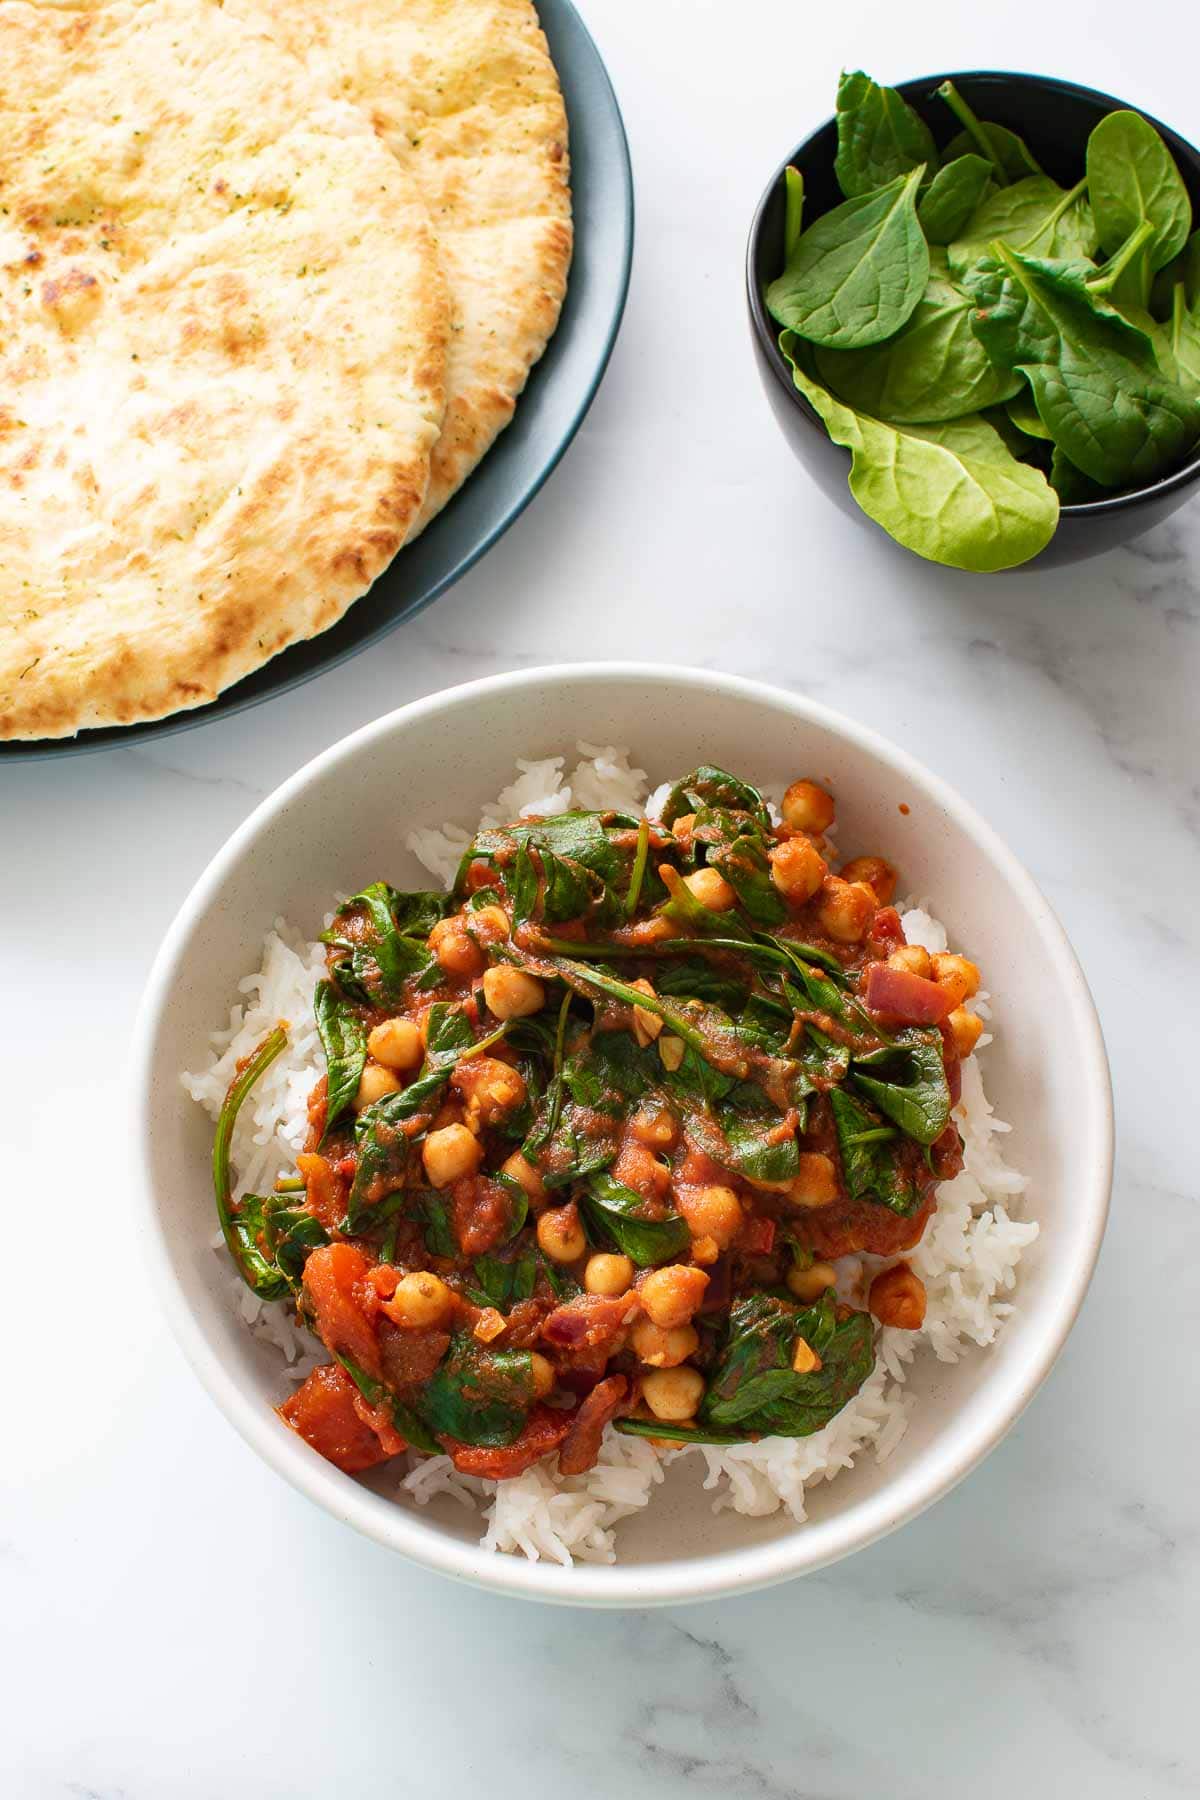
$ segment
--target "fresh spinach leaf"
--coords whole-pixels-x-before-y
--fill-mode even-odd
[[[805,373],[796,363],[794,338],[784,332],[780,346],[793,364],[795,385],[822,418],[832,439],[851,451],[850,489],[861,508],[898,542],[931,561],[982,573],[1016,566],[1036,555],[1050,541],[1058,521],[1058,500],[1041,474],[1014,459],[997,433],[976,416],[932,426],[895,427],[854,411]]]
[[[587,1190],[581,1201],[581,1207],[589,1223],[596,1227],[639,1267],[654,1267],[669,1262],[684,1252],[690,1244],[690,1233],[687,1224],[678,1214],[671,1212],[660,1218],[644,1217],[647,1203],[644,1197],[606,1174],[596,1173],[589,1176]]]
[[[911,316],[925,289],[930,273],[929,250],[917,219],[916,201],[923,170],[919,168],[873,192],[851,199],[820,218],[802,234],[790,263],[766,291],[767,307],[781,324],[811,342],[846,349],[878,343],[895,334]]]
[[[1092,503],[1109,497],[1110,490],[1101,486],[1075,467],[1058,447],[1054,445],[1050,473],[1050,480],[1059,496],[1061,505],[1076,505]]]
[[[367,1033],[361,1015],[328,980],[322,980],[317,987],[314,1000],[315,1017],[325,1054],[327,1067],[327,1092],[326,1131],[333,1125],[350,1106],[356,1095],[367,1057]]]
[[[1027,377],[1039,414],[1059,448],[1079,468],[1106,487],[1150,481],[1175,466],[1200,434],[1200,403],[1161,375],[1149,339],[1089,292],[1082,266],[1027,257],[997,242],[994,256],[976,267],[964,278],[977,303],[972,325],[995,363]]]
[[[1084,260],[1094,253],[1098,240],[1095,225],[1084,198],[1084,184],[1066,191],[1047,176],[1033,176],[995,193],[974,213],[967,231],[949,244],[946,251],[951,272],[958,278],[990,254],[992,242],[999,240],[1025,253],[1058,258]]]
[[[891,1045],[853,1058],[853,1080],[906,1135],[923,1145],[931,1145],[942,1133],[949,1122],[951,1104],[939,1032],[909,1027],[895,1033]]]
[[[1007,404],[1008,417],[1019,431],[1028,436],[1047,442],[1052,442],[1051,434],[1041,419],[1030,389],[1023,382],[1020,390]]]
[[[431,1431],[471,1445],[493,1447],[511,1444],[519,1435],[534,1394],[532,1355],[527,1351],[497,1351],[478,1343],[469,1332],[456,1332],[443,1359],[422,1390],[418,1404],[422,1418]]]
[[[983,202],[992,186],[993,166],[986,158],[974,153],[966,153],[945,164],[935,175],[918,203],[918,220],[930,246],[945,246],[964,233],[977,209]]]
[[[1125,296],[1144,307],[1149,305],[1152,275],[1182,251],[1192,227],[1192,210],[1188,193],[1175,162],[1158,132],[1140,114],[1124,109],[1105,116],[1090,134],[1086,156],[1088,191],[1101,247],[1109,257],[1115,257],[1144,223],[1152,227],[1139,258],[1136,282]]]
[[[840,1319],[835,1299],[828,1293],[812,1306],[800,1308],[771,1295],[762,1293],[733,1302],[719,1355],[697,1416],[702,1427],[738,1427],[751,1434],[802,1437],[821,1429],[857,1393],[874,1367],[874,1332],[869,1314],[854,1312]],[[820,1368],[807,1375],[798,1375],[791,1367],[796,1338],[801,1336],[820,1359]]]
[[[849,199],[873,193],[881,187],[919,167],[936,168],[937,154],[932,134],[922,119],[894,88],[880,86],[862,71],[841,74],[837,96],[837,150],[834,169],[843,194]]]
[[[900,1155],[898,1134],[894,1128],[883,1125],[880,1114],[843,1088],[835,1088],[829,1096],[838,1142],[838,1148],[847,1190],[853,1199],[881,1204],[901,1216],[909,1216],[920,1203],[920,1189],[911,1171],[907,1169]]]
[[[1019,391],[1021,378],[993,363],[970,325],[975,301],[948,279],[933,272],[923,296],[906,325],[887,342],[864,349],[836,350],[821,348],[815,352],[816,370],[827,387],[856,411],[890,423],[928,423],[963,417],[1006,400]]]

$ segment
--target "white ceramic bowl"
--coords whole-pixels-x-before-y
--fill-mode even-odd
[[[1096,1014],[1072,949],[1034,882],[993,833],[952,790],[894,746],[805,698],[710,672],[635,665],[588,665],[523,671],[456,688],[398,710],[319,755],[262,804],[217,855],[183,906],[157,958],[144,1000],[133,1067],[135,1140],[140,1147],[142,1225],[170,1321],[202,1382],[243,1438],[298,1489],[355,1528],[431,1568],[505,1592],[562,1602],[631,1607],[704,1598],[765,1585],[830,1563],[911,1519],[962,1479],[1010,1428],[1050,1370],[1081,1304],[1102,1239],[1111,1182],[1112,1116],[1108,1070]],[[332,897],[384,876],[403,888],[428,879],[402,845],[413,824],[470,823],[510,776],[516,758],[570,752],[576,739],[628,744],[654,783],[708,760],[780,786],[801,772],[827,779],[838,797],[840,847],[889,856],[985,970],[995,997],[996,1043],[987,1052],[988,1087],[1000,1116],[1013,1121],[1010,1158],[1033,1178],[1027,1204],[1043,1231],[1020,1265],[1019,1312],[994,1346],[950,1367],[920,1357],[911,1380],[920,1401],[902,1445],[882,1468],[871,1458],[812,1492],[809,1523],[712,1513],[693,1458],[673,1469],[649,1507],[618,1527],[618,1564],[563,1568],[481,1551],[477,1519],[447,1501],[424,1510],[388,1496],[396,1478],[359,1481],[338,1472],[279,1422],[271,1407],[280,1395],[278,1359],[254,1343],[228,1305],[229,1269],[210,1247],[215,1223],[209,1177],[211,1125],[174,1076],[203,1059],[208,1033],[223,1022],[240,976],[259,965],[261,939],[277,914],[314,935]]]

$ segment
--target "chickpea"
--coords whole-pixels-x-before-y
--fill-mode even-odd
[[[545,990],[541,981],[524,971],[503,964],[486,969],[483,978],[483,991],[488,1008],[498,1018],[503,1020],[527,1016],[540,1011],[545,1003]]]
[[[811,1303],[819,1298],[827,1289],[836,1285],[837,1275],[832,1265],[824,1262],[815,1262],[807,1269],[793,1268],[787,1276],[787,1285],[790,1291],[803,1301]]]
[[[655,1149],[670,1149],[678,1139],[679,1126],[675,1117],[666,1107],[648,1102],[642,1105],[634,1115],[630,1123],[631,1134],[641,1143]]]
[[[714,1240],[718,1249],[725,1249],[732,1242],[743,1222],[742,1207],[735,1190],[725,1185],[713,1185],[699,1190],[683,1188],[679,1196],[679,1208],[694,1239],[708,1237]]]
[[[501,1166],[501,1172],[519,1184],[522,1188],[533,1206],[539,1207],[545,1204],[547,1197],[547,1192],[539,1172],[525,1157],[520,1151],[514,1151]]]
[[[654,1368],[668,1368],[677,1366],[687,1360],[699,1347],[699,1335],[691,1324],[668,1329],[658,1326],[644,1316],[635,1321],[631,1334],[632,1347],[642,1363]]]
[[[665,1422],[682,1423],[692,1418],[704,1392],[704,1380],[699,1371],[691,1367],[653,1368],[642,1380],[642,1393],[647,1405],[656,1418]]]
[[[792,1369],[798,1374],[803,1375],[818,1372],[822,1366],[822,1360],[803,1336],[797,1336],[793,1346]]]
[[[377,1062],[367,1062],[363,1070],[353,1103],[353,1109],[357,1113],[388,1095],[400,1091],[401,1083],[392,1071]]]
[[[549,1208],[541,1214],[537,1222],[536,1235],[539,1248],[551,1261],[564,1264],[574,1262],[584,1255],[587,1247],[585,1234],[578,1210],[573,1201],[560,1206]]]
[[[736,895],[734,889],[717,870],[706,866],[696,870],[684,879],[684,884],[696,900],[709,910],[720,913],[730,910],[736,904]]]
[[[451,1078],[451,1084],[456,1091],[462,1094],[466,1103],[465,1122],[470,1130],[479,1131],[482,1127],[496,1124],[523,1103],[526,1097],[526,1082],[519,1070],[498,1058],[486,1056],[467,1057],[458,1063]]]
[[[721,1254],[721,1248],[715,1238],[707,1235],[692,1239],[691,1248],[693,1264],[703,1267],[708,1267],[717,1262]]]
[[[634,1006],[633,1011],[634,1031],[635,1039],[640,1047],[646,1047],[659,1036],[663,1028],[663,1021],[657,1014],[639,1006]],[[644,978],[640,978],[628,984],[634,989],[652,998],[656,997],[652,984]]]
[[[937,954],[932,957],[933,979],[951,995],[957,1008],[963,1001],[974,996],[978,991],[980,983],[980,972],[977,966],[964,956],[955,954]]]
[[[913,1272],[907,1262],[902,1261],[881,1272],[871,1283],[868,1302],[870,1311],[882,1324],[906,1330],[917,1330],[924,1322],[926,1307],[926,1292],[923,1282]]]
[[[781,894],[792,901],[803,902],[812,898],[821,887],[828,873],[828,865],[807,837],[797,836],[777,844],[769,854],[772,881]]]
[[[860,942],[867,932],[877,907],[875,893],[864,884],[848,882],[839,877],[829,876],[823,882],[819,893],[817,915],[821,926],[831,938],[844,943]]]
[[[556,1372],[553,1364],[543,1355],[535,1351],[531,1353],[531,1367],[533,1396],[535,1400],[545,1399],[554,1388],[556,1381]]]
[[[829,1156],[815,1152],[800,1152],[798,1159],[798,1172],[789,1185],[788,1198],[796,1205],[807,1208],[818,1208],[832,1203],[838,1197],[837,1175],[833,1161]]]
[[[507,939],[510,934],[509,918],[503,908],[495,904],[490,904],[467,914],[466,922],[472,936],[480,943],[485,945]]]
[[[422,1154],[426,1174],[433,1188],[442,1188],[465,1176],[472,1175],[478,1171],[482,1158],[482,1147],[477,1138],[463,1124],[450,1124],[441,1129],[430,1131],[425,1140]]]
[[[412,1329],[435,1327],[444,1322],[452,1309],[454,1296],[448,1286],[435,1274],[428,1272],[413,1272],[402,1276],[391,1299],[384,1304],[382,1310],[397,1325]]]
[[[835,817],[835,805],[831,795],[810,780],[798,780],[790,785],[783,797],[781,809],[784,822],[794,830],[819,835],[829,829]]]
[[[971,1055],[984,1029],[984,1022],[980,1016],[959,1006],[949,1014],[945,1022],[959,1058],[964,1060]]]
[[[386,1020],[373,1028],[369,1035],[367,1045],[370,1056],[378,1063],[394,1071],[407,1072],[415,1069],[423,1062],[424,1050],[420,1028],[414,1021],[396,1016]]]
[[[460,915],[437,922],[429,936],[428,945],[445,974],[461,979],[472,979],[480,973],[485,963],[485,953],[467,934]]]
[[[662,1035],[658,1040],[658,1053],[664,1068],[669,1072],[677,1071],[683,1060],[686,1047],[683,1040],[673,1035]]]
[[[584,1272],[584,1288],[589,1293],[607,1296],[618,1296],[627,1292],[632,1285],[634,1274],[634,1265],[628,1256],[621,1254],[598,1253],[589,1257]]]
[[[668,1329],[689,1323],[707,1288],[710,1279],[702,1270],[688,1265],[674,1264],[652,1271],[643,1282],[639,1291],[645,1312],[653,1323]]]
[[[853,883],[860,883],[869,887],[875,896],[879,906],[885,906],[891,901],[895,893],[897,882],[897,870],[881,857],[866,856],[853,859],[844,865],[840,872],[843,879]]]
[[[932,970],[930,955],[922,946],[905,944],[897,948],[887,959],[888,966],[914,974],[925,979],[931,978]]]

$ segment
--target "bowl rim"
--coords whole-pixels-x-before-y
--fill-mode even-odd
[[[636,208],[631,154],[623,114],[606,62],[575,0],[537,0],[538,23],[550,42],[567,109],[573,150],[601,130],[611,133],[615,153],[603,176],[606,200],[616,194],[618,253],[586,283],[587,291],[603,286],[608,296],[605,327],[590,340],[588,377],[577,386],[570,415],[534,460],[536,465],[496,517],[463,548],[445,552],[438,571],[411,601],[397,605],[345,643],[339,628],[387,582],[404,550],[440,540],[452,526],[458,490],[412,545],[404,545],[367,591],[329,628],[289,645],[200,706],[180,708],[157,719],[85,728],[71,737],[0,740],[0,766],[129,749],[222,722],[295,691],[382,641],[444,596],[492,550],[539,495],[576,438],[594,402],[614,352],[628,301],[636,232]],[[570,339],[572,275],[583,240],[579,184],[572,178],[575,247],[560,323],[527,376],[526,388],[556,381],[555,341]],[[477,492],[504,463],[504,432],[468,479]],[[570,50],[559,42],[570,36]],[[487,467],[497,448],[502,453]],[[574,62],[586,63],[586,75]],[[578,99],[586,87],[589,99]]]
[[[897,1529],[951,1490],[1002,1440],[1043,1383],[1063,1346],[1090,1284],[1108,1215],[1113,1159],[1113,1107],[1109,1070],[1097,1013],[1077,958],[1058,920],[1023,865],[968,803],[903,749],[815,700],[742,677],[700,669],[639,663],[599,662],[520,669],[449,688],[385,714],[319,752],[261,802],[217,851],[184,900],[153,962],[137,1019],[129,1062],[135,1220],[160,1304],[184,1354],[214,1402],[250,1447],[298,1491],[360,1532],[429,1569],[500,1593],[565,1604],[626,1608],[704,1600],[758,1589],[825,1566]],[[1088,1224],[1073,1267],[1063,1267],[1038,1316],[1024,1320],[1030,1343],[1000,1397],[974,1423],[959,1420],[925,1449],[912,1468],[843,1514],[807,1524],[767,1543],[699,1555],[676,1563],[559,1566],[493,1553],[430,1529],[409,1512],[343,1475],[278,1426],[273,1413],[238,1383],[209,1342],[176,1277],[167,1232],[157,1210],[149,1147],[155,1095],[156,1039],[170,1009],[175,975],[200,920],[219,898],[232,867],[265,829],[317,780],[353,766],[361,753],[451,708],[485,706],[491,697],[565,682],[586,688],[633,680],[641,685],[725,696],[789,712],[868,753],[900,784],[908,784],[953,820],[985,862],[1002,870],[1029,923],[1061,971],[1068,1004],[1064,1022],[1080,1072],[1082,1105],[1074,1204]]]
[[[779,331],[766,309],[757,281],[755,264],[769,206],[788,166],[802,158],[821,134],[837,123],[833,114],[814,127],[775,170],[756,204],[749,230],[745,262],[746,293],[752,328],[774,377],[804,421],[849,463],[850,452],[833,443],[812,404],[797,390],[778,344]],[[1126,110],[1136,112],[1159,133],[1175,155],[1181,149],[1191,159],[1200,182],[1200,148],[1145,109],[1098,89],[1056,77],[1027,72],[995,69],[966,69],[910,78],[893,84],[907,99],[910,88],[979,80],[1010,83],[1100,102],[1111,111]],[[1200,480],[1200,443],[1191,459],[1181,468],[1149,484],[1096,500],[1060,506],[1060,517],[1074,521],[1152,505]]]

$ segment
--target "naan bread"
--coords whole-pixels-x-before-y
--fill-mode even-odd
[[[511,418],[517,398],[557,323],[573,249],[566,116],[555,71],[531,0],[226,0],[227,9],[262,27],[301,59],[330,92],[358,104],[425,194],[449,290],[452,320],[447,367],[447,409],[428,494],[415,529],[420,530],[464,481]]]
[[[126,0],[74,10],[10,0],[0,4],[0,309],[0,737],[38,737],[151,718],[202,703],[291,643],[330,626],[384,569],[419,517],[443,415],[447,302],[419,187],[350,105],[333,99],[291,56],[208,0]]]

